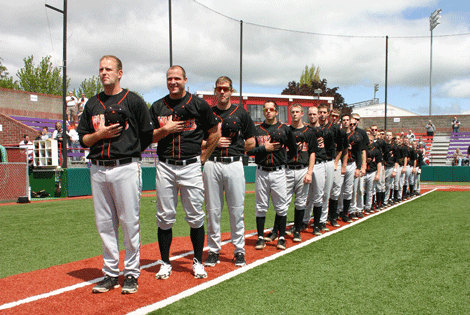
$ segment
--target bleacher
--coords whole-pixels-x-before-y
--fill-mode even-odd
[[[452,133],[450,137],[450,140],[447,155],[447,160],[450,161],[448,164],[452,164],[453,156],[458,147],[461,153],[464,158],[466,157],[468,148],[470,145],[470,132],[463,132],[461,133]]]
[[[42,131],[43,126],[44,127],[48,127],[50,129],[54,130],[55,126],[55,124],[58,120],[54,119],[50,119],[34,118],[30,117],[14,116],[9,116],[12,118],[28,126],[33,128],[38,131]]]

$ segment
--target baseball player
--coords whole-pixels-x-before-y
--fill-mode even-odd
[[[286,248],[285,236],[287,211],[289,206],[287,202],[287,194],[285,170],[287,159],[297,154],[297,146],[295,142],[295,138],[290,128],[277,120],[278,106],[275,101],[267,100],[263,105],[265,120],[261,125],[256,126],[256,147],[247,153],[254,156],[257,167],[255,182],[255,198],[256,218],[258,239],[255,245],[255,249],[260,250],[265,247],[265,240],[263,236],[265,223],[265,219],[269,204],[269,198],[271,197],[276,215],[274,227],[277,227],[278,237],[277,248],[282,250]]]
[[[403,194],[404,198],[406,198],[411,197],[414,189],[414,178],[416,173],[417,159],[417,154],[415,150],[410,142],[409,138],[405,138],[404,143],[407,148],[409,158],[407,162],[405,182],[403,188]],[[409,185],[410,191],[408,195],[407,190]]]
[[[383,164],[384,162],[385,184],[385,192],[382,200],[385,206],[389,204],[390,191],[393,187],[393,181],[397,174],[398,166],[398,161],[397,159],[399,155],[397,151],[397,147],[392,143],[393,137],[393,132],[387,131],[385,135],[385,150]]]
[[[353,198],[351,204],[351,212],[350,216],[353,220],[359,218],[363,218],[364,200],[364,177],[366,173],[366,149],[369,143],[369,138],[365,130],[358,127],[360,120],[360,115],[354,112],[351,116],[351,123],[350,127],[356,131],[361,137],[363,142],[361,151],[362,153],[362,165],[360,168],[360,176],[355,179],[353,194]]]
[[[220,221],[224,202],[224,192],[227,203],[230,218],[231,240],[234,247],[235,266],[240,267],[246,264],[245,258],[244,219],[245,179],[242,158],[245,152],[255,148],[255,126],[249,114],[240,106],[232,105],[230,99],[233,89],[231,79],[225,76],[217,78],[214,92],[218,104],[211,109],[221,120],[221,136],[214,150],[204,166],[203,176],[205,195],[205,205],[207,216],[207,237],[209,253],[204,265],[208,267],[215,266],[219,262],[219,253],[221,249]]]
[[[408,158],[409,158],[407,149],[403,142],[403,138],[401,136],[397,136],[397,143],[398,149],[400,152],[400,157],[398,161],[399,165],[398,171],[397,175],[395,179],[395,191],[394,193],[395,201],[398,202],[402,200],[403,187],[404,185],[406,174],[406,166],[408,163]]]
[[[308,108],[309,127],[313,130],[318,142],[319,149],[316,154],[315,159],[315,163],[313,171],[313,176],[308,195],[306,209],[303,220],[304,224],[308,225],[313,211],[314,222],[313,233],[316,235],[321,235],[320,224],[320,218],[322,214],[322,207],[326,176],[326,168],[327,154],[325,148],[325,133],[318,120],[318,109],[315,105]]]
[[[323,139],[327,157],[325,185],[323,196],[322,213],[320,220],[320,229],[323,233],[330,230],[326,227],[326,220],[328,219],[333,226],[339,226],[336,221],[337,201],[340,194],[343,176],[346,172],[348,142],[346,132],[342,132],[338,124],[333,122],[333,120],[329,121],[329,104],[323,103],[318,106],[318,118],[319,124],[323,131]],[[334,185],[335,179],[338,184]]]
[[[181,194],[182,205],[186,215],[186,220],[190,227],[190,236],[194,252],[192,271],[196,279],[206,278],[207,274],[202,263],[202,257],[205,233],[204,228],[204,213],[202,207],[204,199],[204,190],[201,166],[210,156],[220,137],[217,119],[207,102],[184,90],[187,79],[185,70],[180,66],[174,65],[167,72],[167,87],[170,94],[153,103],[150,109],[151,118],[156,128],[153,137],[154,142],[158,142],[157,153],[159,157],[156,168],[156,180],[158,240],[162,263],[159,271],[156,275],[156,279],[167,279],[173,270],[169,259],[172,238],[172,227],[176,220],[176,208],[178,200],[178,190]],[[206,133],[206,139],[205,146],[201,146]]]
[[[356,129],[357,121],[352,119],[347,113],[342,116],[342,125],[343,129],[347,130],[348,141],[349,145],[348,150],[348,157],[342,190],[343,205],[341,219],[345,222],[352,222],[352,215],[350,215],[351,200],[353,199],[354,186],[359,182],[355,180],[360,177],[361,168],[363,163],[362,162],[363,141],[362,136]],[[351,213],[355,210],[352,208]]]
[[[425,149],[423,145],[419,144],[415,141],[413,141],[413,146],[416,151],[417,155],[417,170],[415,176],[414,189],[413,194],[415,195],[419,195],[420,193],[420,182],[421,166],[425,164],[424,161]]]
[[[301,242],[301,237],[300,233],[305,210],[309,186],[312,181],[312,175],[315,162],[315,154],[318,150],[318,145],[317,140],[311,128],[303,123],[302,119],[304,112],[301,104],[296,103],[291,106],[290,112],[292,125],[289,127],[294,135],[298,150],[297,155],[290,157],[287,162],[286,171],[287,195],[287,204],[290,205],[294,192],[295,194],[295,200],[294,225],[292,230],[294,242]],[[267,235],[266,241],[271,241],[277,238],[277,227],[275,226],[272,232]]]
[[[382,170],[380,173],[380,179],[376,183],[376,188],[375,186],[376,194],[372,197],[376,199],[375,200],[376,210],[379,211],[383,206],[384,197],[385,193],[385,175],[384,168],[382,162]],[[385,155],[388,154],[385,141],[382,137],[377,125],[372,125],[370,128],[370,132],[373,136],[373,145],[381,151],[383,162],[386,158]],[[368,212],[374,212],[374,207],[372,206]],[[374,201],[371,202],[374,204]]]
[[[147,106],[141,98],[132,92],[121,88],[120,81],[123,74],[121,61],[116,56],[107,55],[102,57],[100,61],[99,72],[100,79],[104,87],[104,92],[98,94],[90,99],[82,115],[77,130],[81,147],[90,148],[88,157],[91,161],[90,174],[96,225],[102,241],[104,265],[102,269],[105,276],[93,289],[94,293],[106,292],[113,288],[119,287],[118,279],[119,271],[119,235],[118,226],[122,227],[125,251],[124,266],[124,274],[125,278],[122,289],[123,294],[137,292],[138,285],[137,280],[140,274],[140,226],[139,222],[141,189],[142,190],[141,153],[152,141],[153,125],[150,119]]]
[[[383,155],[381,150],[375,145],[374,140],[375,136],[371,132],[369,135],[369,144],[366,150],[366,174],[364,177],[364,187],[365,203],[364,210],[366,214],[371,212],[372,206],[372,197],[375,195],[376,183],[379,182],[381,176],[382,168]]]

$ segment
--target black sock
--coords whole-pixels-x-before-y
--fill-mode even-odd
[[[337,212],[338,200],[329,199],[329,215],[330,221],[338,219],[337,218]]]
[[[161,258],[161,260],[168,264],[170,263],[169,256],[170,248],[172,241],[172,228],[165,230],[158,228],[158,240]]]
[[[198,261],[198,262],[202,263],[202,256],[204,244],[205,233],[204,229],[204,225],[203,225],[199,228],[191,228],[190,232],[190,236],[193,247],[194,252],[194,256]]]
[[[279,234],[279,238],[281,237],[285,237],[286,226],[287,216],[279,216],[279,226],[278,224],[279,230],[278,229]]]
[[[314,215],[314,225],[315,227],[319,227],[320,225],[320,219],[322,211],[322,207],[314,207],[313,211]]]
[[[294,218],[294,227],[296,231],[300,232],[303,220],[304,214],[305,214],[305,210],[299,210],[295,209]]]
[[[343,202],[343,216],[345,216],[349,214],[349,211],[351,200],[348,200],[344,199]]]
[[[272,232],[275,233],[277,233],[280,229],[280,218],[281,218],[276,212],[274,223]],[[285,229],[285,223],[284,225],[284,231]]]
[[[265,217],[256,217],[256,221],[258,237],[263,237],[264,233],[265,219]]]

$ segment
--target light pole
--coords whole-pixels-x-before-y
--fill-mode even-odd
[[[63,0],[63,11],[55,7],[45,4],[46,7],[53,10],[63,14],[63,76],[62,89],[63,111],[63,129],[64,135],[67,128],[66,121],[66,97],[67,93],[66,79],[67,79],[66,75],[67,43],[67,0]],[[67,168],[67,137],[64,136],[62,142],[62,168]]]
[[[440,18],[441,9],[436,9],[431,15],[429,19],[430,23],[430,30],[431,34],[430,39],[430,77],[429,82],[430,86],[429,103],[429,116],[433,115],[432,114],[432,52],[433,34],[433,30],[436,26],[440,24],[439,20]]]

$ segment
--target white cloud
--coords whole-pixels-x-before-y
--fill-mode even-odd
[[[470,98],[470,78],[466,78],[464,79],[455,79],[443,85],[441,89],[440,88],[441,92],[446,94],[446,96],[456,98]]]

